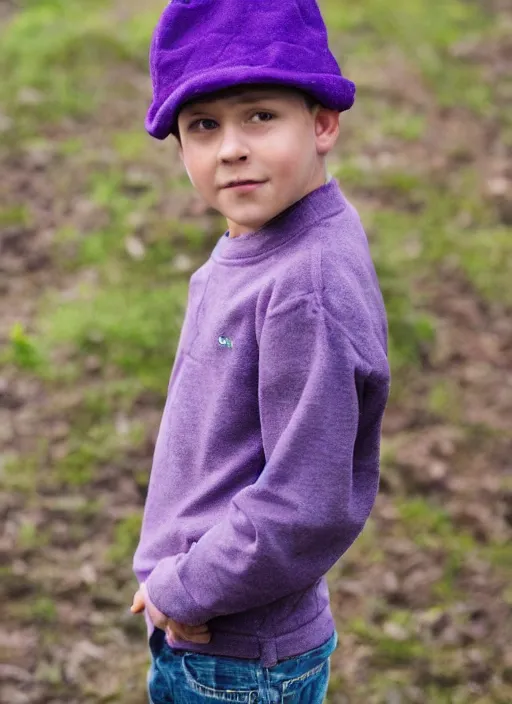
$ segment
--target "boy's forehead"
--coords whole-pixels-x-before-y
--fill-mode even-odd
[[[221,102],[231,104],[235,104],[255,102],[262,99],[287,99],[292,92],[281,86],[277,87],[268,86],[270,87],[248,88],[236,88],[222,90],[188,102],[183,106],[182,110],[187,112],[197,107],[211,107],[215,104]]]

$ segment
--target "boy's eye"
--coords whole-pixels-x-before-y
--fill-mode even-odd
[[[194,122],[189,126],[189,130],[192,130],[196,125],[198,126],[202,123],[215,123],[215,120],[207,118],[202,118]],[[270,116],[271,119],[275,116],[273,114],[267,111],[259,111],[253,115],[253,117],[260,116]],[[206,128],[198,131],[213,131],[210,129]],[[267,122],[271,120],[268,120],[263,120],[263,122]]]

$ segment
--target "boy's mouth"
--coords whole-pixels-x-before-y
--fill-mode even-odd
[[[232,181],[227,183],[224,187],[225,188],[230,188],[242,186],[247,185],[254,185],[258,184],[265,183],[265,181],[247,180],[240,180],[238,181]]]

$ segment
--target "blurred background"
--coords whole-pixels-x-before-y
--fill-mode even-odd
[[[0,466],[1,554],[0,701],[13,703],[144,703],[148,656],[143,618],[128,613],[136,583],[131,571],[153,450],[184,311],[190,274],[205,261],[227,224],[195,194],[172,141],[156,142],[145,133],[143,123],[151,95],[147,64],[150,34],[164,6],[163,0],[0,0]],[[341,136],[327,166],[362,215],[389,313],[393,389],[384,427],[381,490],[372,516],[358,541],[328,574],[340,645],[332,657],[329,704],[512,703],[512,505],[512,82],[512,7],[509,0],[360,0],[319,2],[329,29],[331,47],[344,71],[359,86],[355,108],[341,116]]]

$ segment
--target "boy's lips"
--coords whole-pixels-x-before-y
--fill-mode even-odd
[[[265,180],[243,179],[244,180],[231,181],[225,184],[222,188],[230,188],[238,186],[249,185],[261,184],[266,182]]]

